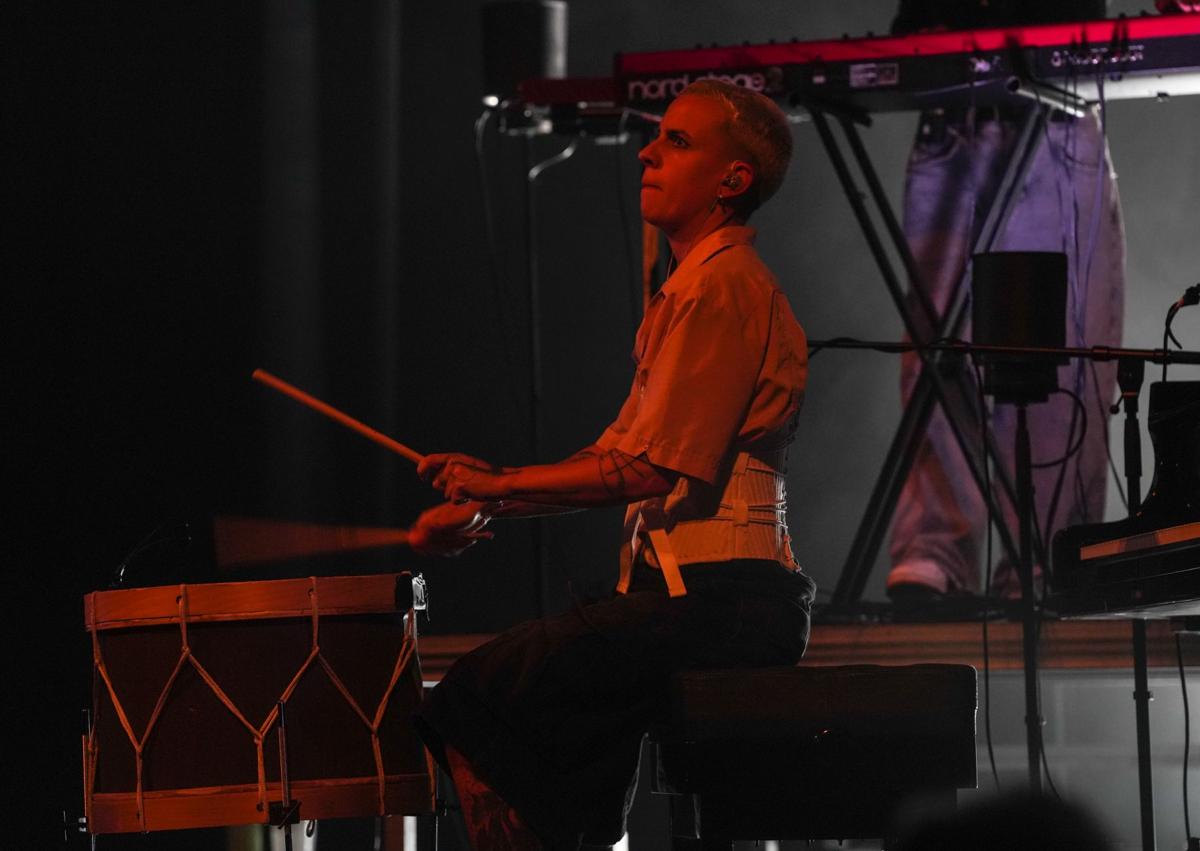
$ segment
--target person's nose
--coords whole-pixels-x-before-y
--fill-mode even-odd
[[[638,158],[642,165],[647,168],[654,167],[657,162],[657,148],[658,138],[652,140],[638,152]]]

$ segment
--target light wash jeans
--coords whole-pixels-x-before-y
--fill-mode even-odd
[[[1063,251],[1068,258],[1067,346],[1120,345],[1123,316],[1124,230],[1116,182],[1096,113],[1077,120],[1049,121],[1007,225],[992,250]],[[944,125],[944,134],[923,119],[909,163],[904,201],[903,226],[926,289],[938,311],[943,311],[961,275],[1020,128],[1012,122],[981,117]],[[986,506],[941,409],[936,408],[893,517],[889,584],[918,583],[946,592],[980,589],[980,549],[986,530]],[[1055,528],[1103,518],[1106,481],[1108,408],[1114,399],[1116,367],[1113,363],[1090,364],[1074,361],[1058,370],[1059,387],[1074,391],[1083,401],[1088,425],[1084,445],[1067,463],[1054,518],[1048,518],[1060,466],[1033,470],[1038,525],[1047,543]],[[1062,393],[1027,408],[1034,463],[1060,458],[1068,448],[1074,400]],[[1015,482],[1013,459],[1016,408],[1011,405],[994,405],[990,423],[1004,465]],[[902,399],[908,403],[921,366],[917,356],[904,356],[901,374]],[[1000,593],[1013,594],[1018,586],[1010,564],[1000,563],[992,586]],[[1018,529],[1014,508],[1002,497],[998,498],[1014,536]]]

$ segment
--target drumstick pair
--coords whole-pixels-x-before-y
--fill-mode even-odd
[[[256,369],[252,375],[252,379],[288,396],[378,444],[416,464],[422,463],[424,456],[403,444],[344,413],[262,369]]]

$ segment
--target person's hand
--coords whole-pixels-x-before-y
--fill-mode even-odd
[[[1165,14],[1188,13],[1200,13],[1200,3],[1195,0],[1156,0],[1156,7],[1160,13]]]
[[[420,555],[457,556],[480,540],[493,538],[493,533],[484,529],[489,519],[481,510],[481,506],[476,503],[460,503],[446,502],[427,510],[420,515],[409,531],[409,546]]]
[[[505,486],[505,470],[480,459],[460,453],[428,454],[418,466],[418,474],[442,492],[451,502],[464,502],[468,500],[498,500],[508,495]]]

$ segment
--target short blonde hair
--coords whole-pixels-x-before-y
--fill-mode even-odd
[[[792,154],[792,135],[786,116],[777,104],[765,95],[718,79],[706,78],[693,83],[681,92],[680,96],[688,95],[718,100],[725,106],[729,114],[727,128],[734,145],[754,170],[755,178],[750,190],[745,194],[744,213],[748,215],[770,199],[782,185]]]

